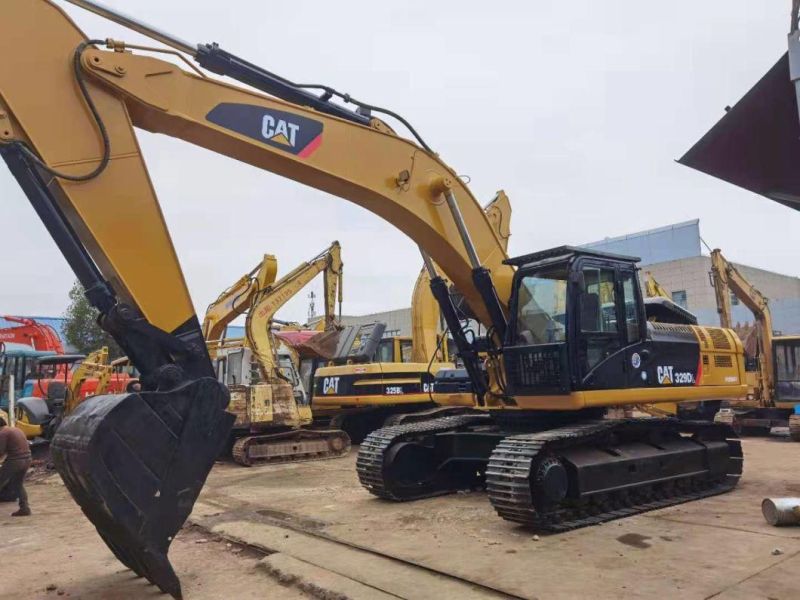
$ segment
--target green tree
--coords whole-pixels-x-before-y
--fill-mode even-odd
[[[90,305],[84,294],[84,290],[80,283],[76,281],[69,293],[70,303],[64,315],[65,320],[63,331],[67,342],[80,353],[87,354],[104,346],[108,347],[110,360],[123,356],[124,354],[112,337],[97,324],[98,311]]]

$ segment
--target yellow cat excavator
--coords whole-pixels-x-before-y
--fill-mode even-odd
[[[502,518],[542,530],[561,531],[729,491],[741,477],[742,449],[727,427],[711,423],[680,423],[670,419],[602,419],[606,407],[744,395],[741,341],[727,329],[647,322],[634,258],[564,246],[511,258],[470,189],[403,117],[323,85],[297,85],[213,44],[192,45],[89,0],[71,1],[164,43],[170,50],[89,38],[50,0],[5,0],[3,7],[7,26],[0,40],[0,154],[101,315],[100,319],[141,373],[142,391],[89,398],[64,420],[52,443],[53,462],[70,492],[119,561],[177,598],[181,587],[167,556],[170,544],[189,514],[207,476],[234,423],[228,390],[218,380],[134,132],[135,127],[179,138],[356,203],[396,226],[421,248],[432,288],[481,412],[379,429],[365,439],[358,456],[358,477],[372,494],[398,501],[426,497],[485,483],[493,506]],[[484,325],[485,336],[468,335],[460,318],[466,313]],[[375,114],[393,117],[409,131],[414,140],[399,135]],[[178,53],[192,71],[153,56],[155,52]],[[201,68],[248,85],[242,88],[206,75]],[[459,310],[440,271],[464,299]]]
[[[311,260],[302,264],[276,281],[250,293],[250,305],[246,311],[245,339],[225,339],[208,344],[215,349],[215,367],[218,379],[228,387],[231,399],[228,408],[236,417],[233,428],[232,456],[237,463],[247,466],[266,463],[331,458],[346,455],[350,447],[350,440],[345,432],[331,428],[309,428],[313,421],[309,395],[303,390],[295,365],[288,355],[282,359],[272,331],[275,313],[319,274],[323,273],[326,296],[325,328],[329,330],[335,329],[335,302],[341,290],[342,264],[339,242],[334,242],[330,247]],[[230,313],[222,313],[211,306],[217,318],[206,316],[206,323],[229,321]],[[275,258],[267,255],[262,263],[261,272],[277,270]],[[240,282],[230,290],[252,288]],[[231,306],[231,312],[239,310],[235,301]]]
[[[789,427],[791,440],[800,441],[800,418],[793,413],[800,402],[800,384],[796,388],[792,376],[800,369],[800,362],[796,361],[795,349],[800,347],[800,336],[774,336],[772,318],[768,299],[744,277],[737,267],[723,256],[720,249],[714,249],[711,253],[711,275],[721,327],[733,328],[731,304],[731,294],[735,295],[752,313],[755,319],[756,369],[747,372],[747,382],[750,391],[746,398],[729,401],[727,409],[721,410],[716,419],[743,427],[754,428],[768,431],[773,427]]]
[[[262,261],[248,273],[244,275],[231,286],[222,292],[218,298],[208,306],[202,325],[203,335],[207,343],[212,359],[215,357],[217,348],[224,338],[227,326],[246,311],[251,306],[254,296],[259,292],[275,281],[277,274],[277,259],[271,255],[264,255]]]
[[[429,271],[423,267],[415,283],[411,304],[412,337],[391,336],[380,339],[372,355],[359,354],[360,361],[350,351],[332,359],[331,364],[317,369],[314,376],[313,404],[315,415],[333,414],[331,426],[345,430],[354,443],[361,443],[366,435],[385,424],[395,424],[407,421],[463,413],[474,405],[474,396],[469,388],[441,395],[435,394],[435,378],[441,372],[452,372],[455,366],[450,360],[447,334],[441,326],[441,314],[438,303],[431,293]],[[500,190],[484,210],[505,251],[510,237],[511,205],[505,192]]]

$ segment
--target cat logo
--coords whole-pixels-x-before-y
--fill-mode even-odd
[[[323,380],[322,389],[323,395],[333,395],[338,393],[338,389],[340,377],[326,377]]]
[[[262,121],[262,134],[265,138],[277,143],[287,145],[294,148],[296,144],[297,135],[300,125],[281,119],[277,119],[269,114],[264,114]]]
[[[691,372],[673,372],[673,366],[657,366],[657,380],[659,384],[664,385],[682,384],[691,385],[695,383],[695,374]]]
[[[659,384],[666,385],[671,385],[673,382],[673,366],[657,366],[657,379]]]
[[[303,158],[310,156],[322,145],[323,123],[296,113],[272,109],[254,105],[233,103],[221,103],[213,108],[205,117],[209,122],[248,137],[258,142]]]

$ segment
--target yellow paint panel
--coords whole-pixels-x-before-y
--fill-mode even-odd
[[[123,101],[119,96],[93,82],[87,74],[89,91],[103,117],[111,143],[111,161],[106,171],[94,180],[77,184],[55,179],[50,186],[61,208],[107,279],[122,299],[138,307],[152,324],[170,332],[194,316],[194,312],[179,264]],[[0,41],[0,52],[6,58],[0,61],[0,98],[20,127],[17,136],[25,139],[50,166],[72,174],[85,174],[96,167],[102,154],[102,146],[96,125],[76,84],[72,64],[73,52],[86,37],[58,8],[46,2],[26,0],[6,0],[3,4],[4,19],[15,26],[5,28]]]
[[[638,404],[651,404],[722,399],[743,397],[747,391],[747,385],[732,385],[728,386],[700,386],[684,387],[666,386],[655,388],[638,388],[611,390],[580,391],[565,395],[541,396],[516,396],[517,409],[576,410],[581,408]]]

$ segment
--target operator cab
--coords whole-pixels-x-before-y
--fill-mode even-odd
[[[511,316],[503,351],[510,395],[557,395],[579,390],[612,389],[651,385],[648,363],[651,353],[648,326],[637,273],[638,258],[567,246],[563,246],[511,259],[505,262],[516,267],[510,310]],[[695,352],[693,368],[698,364]]]
[[[780,407],[792,408],[800,415],[800,336],[780,336],[773,339],[775,394],[775,403]]]

